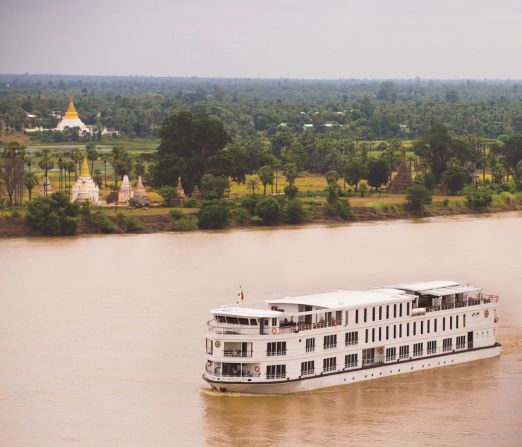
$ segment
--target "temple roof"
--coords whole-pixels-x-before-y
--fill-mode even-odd
[[[79,119],[79,117],[74,105],[73,98],[72,94],[69,99],[69,105],[67,110],[65,114],[65,119]]]
[[[87,159],[88,158],[84,157],[82,165],[81,173],[81,177],[90,177],[90,174]]]

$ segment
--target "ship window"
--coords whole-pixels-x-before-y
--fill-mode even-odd
[[[393,328],[393,338],[395,339],[397,335],[397,325],[394,325]]]
[[[355,324],[358,324],[359,318],[359,309],[356,309],[355,312]]]
[[[382,334],[382,329],[380,326],[378,329],[378,340],[380,343]]]
[[[389,319],[389,305],[386,305],[386,319]]]
[[[310,338],[306,339],[306,352],[313,352],[315,349],[315,338]]]
[[[413,346],[413,356],[422,356],[423,354],[423,343],[415,343]]]
[[[218,317],[218,321],[221,323],[226,323],[226,318],[223,316],[219,315]]]
[[[362,352],[362,366],[370,365],[374,363],[375,359],[375,348],[372,348],[368,349],[363,349]]]
[[[413,336],[417,335],[416,334],[416,322],[413,322]]]
[[[375,328],[372,328],[372,342],[376,341],[375,340]]]
[[[464,313],[463,318],[463,326],[465,329],[466,325],[466,316]]]
[[[399,308],[399,317],[402,317],[402,310],[403,306],[402,303],[400,303]]]
[[[358,331],[353,331],[355,332],[349,332],[345,334],[345,344],[348,345],[353,345],[358,344]]]
[[[239,318],[239,324],[244,325],[249,325],[249,320],[246,318]]]
[[[453,328],[453,318],[451,315],[449,318],[450,330],[454,329]]]
[[[420,324],[420,334],[422,335],[424,331],[424,321],[421,321]]]
[[[226,322],[229,324],[239,324],[238,318],[236,317],[226,317]]]
[[[435,318],[434,321],[434,332],[437,332],[437,318]]]
[[[406,315],[409,316],[410,312],[410,305],[409,301],[406,305]]]
[[[367,308],[364,308],[363,315],[363,322],[366,323],[367,321]]]
[[[386,326],[386,340],[390,339],[389,338],[389,326]]]
[[[456,349],[464,349],[465,347],[465,336],[460,336],[456,337]]]
[[[446,338],[448,339],[443,339],[443,351],[451,351],[452,349],[452,338]]]
[[[301,363],[301,375],[309,375],[314,374],[314,361],[307,361]]]
[[[395,303],[393,306],[393,318],[396,318],[397,316],[397,306]]]
[[[366,329],[365,332],[365,343],[368,343],[368,329]]]
[[[326,324],[330,323],[332,319],[332,313],[330,312],[325,312],[324,317]]]
[[[349,311],[346,311],[345,314],[345,325],[348,325],[349,321]]]
[[[206,339],[206,350],[207,354],[213,354],[213,340]]]
[[[410,333],[410,323],[407,323],[406,326],[406,336],[409,337]]]
[[[436,341],[431,341],[427,342],[427,354],[435,354],[436,352]]]
[[[399,327],[399,338],[402,338],[402,324],[400,324]]]
[[[345,355],[345,368],[353,368],[357,367],[358,361],[358,354],[348,354],[350,355]]]
[[[394,347],[392,348],[387,348],[386,351],[386,361],[394,361],[396,358],[396,348]]]
[[[455,326],[457,330],[459,327],[459,317],[458,314],[455,318]]]
[[[272,325],[273,327],[277,326],[277,318],[272,318]]]
[[[266,379],[285,378],[286,376],[286,365],[267,365],[266,370]]]
[[[382,320],[382,306],[379,306],[379,320]]]
[[[428,318],[426,325],[427,323],[427,333],[430,333],[430,321]]]
[[[404,345],[406,346],[401,346],[399,349],[399,358],[401,359],[408,358],[409,356],[409,345]]]
[[[442,319],[442,330],[445,331],[446,325],[446,319],[444,316]]]
[[[324,349],[328,349],[335,348],[337,344],[337,335],[326,335],[328,336],[324,336]]]
[[[372,307],[372,321],[375,321],[376,312],[376,308],[374,307]]]
[[[267,356],[271,356],[286,355],[286,342],[271,342],[267,343]]]
[[[331,371],[335,371],[336,369],[336,357],[330,357],[332,358],[327,358],[323,359],[323,370],[324,372]]]
[[[250,319],[250,325],[257,325],[257,319]]]

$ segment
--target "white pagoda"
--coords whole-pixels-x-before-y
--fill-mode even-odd
[[[81,132],[90,132],[90,130],[81,120],[75,108],[72,95],[71,94],[69,101],[69,105],[64,117],[62,119],[56,126],[56,130],[60,131],[64,131],[66,127],[73,128],[79,128]]]
[[[99,202],[99,189],[98,187],[90,175],[89,170],[88,163],[86,158],[84,158],[81,171],[81,174],[76,183],[72,188],[71,193],[71,202],[80,201],[80,202],[87,201],[93,204],[97,205]]]
[[[128,204],[129,200],[133,198],[134,196],[134,192],[132,187],[130,183],[128,175],[124,174],[121,185],[118,194],[118,204]]]

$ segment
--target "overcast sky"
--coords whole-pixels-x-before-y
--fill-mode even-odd
[[[0,73],[23,73],[227,77],[355,78],[522,78],[522,0],[193,0],[0,0]]]

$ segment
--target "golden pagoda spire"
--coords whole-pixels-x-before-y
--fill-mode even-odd
[[[69,105],[67,110],[65,114],[65,118],[68,119],[78,119],[79,117],[74,105],[73,98],[73,97],[71,94],[69,100]]]
[[[88,158],[84,157],[82,165],[81,173],[81,177],[90,177],[90,174],[87,159]]]

